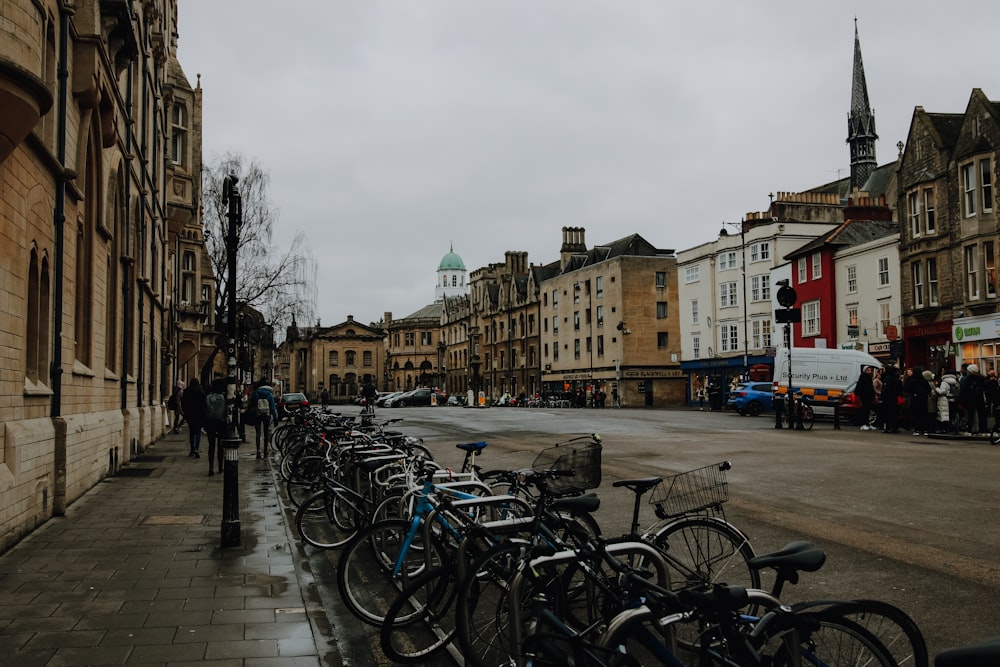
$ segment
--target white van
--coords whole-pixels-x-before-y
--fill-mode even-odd
[[[839,402],[843,394],[853,389],[864,367],[871,366],[879,369],[883,364],[877,359],[864,351],[826,348],[791,348],[791,356],[789,360],[789,349],[782,347],[776,349],[773,385],[776,399],[787,395],[790,364],[793,389],[812,399],[814,413],[833,415],[835,403]]]

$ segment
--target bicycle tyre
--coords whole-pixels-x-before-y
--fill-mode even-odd
[[[427,658],[441,651],[454,639],[456,631],[455,618],[452,609],[457,592],[454,568],[450,566],[441,566],[425,572],[411,581],[400,593],[387,612],[385,622],[380,629],[380,641],[383,651],[389,659],[396,663],[409,664],[421,663]]]
[[[815,420],[815,414],[812,406],[806,406],[802,407],[802,419],[804,430],[812,430]]]
[[[708,583],[723,583],[751,588],[760,588],[760,576],[757,570],[750,568],[749,561],[756,556],[747,536],[723,519],[707,516],[691,516],[681,518],[658,529],[650,536],[651,542],[665,553],[672,572],[672,586],[676,588]]]
[[[461,582],[455,604],[456,626],[456,638],[467,663],[472,667],[488,667],[509,662],[511,657],[511,638],[509,626],[508,593],[511,579],[526,548],[524,542],[504,542],[486,551],[477,558],[470,567],[465,581]]]
[[[847,601],[802,603],[793,607],[797,610],[806,609],[818,605],[826,605],[819,613],[838,615],[858,624],[874,635],[893,658],[900,667],[929,667],[930,661],[925,639],[919,627],[913,619],[898,607],[884,601],[865,599]]]
[[[825,612],[807,612],[803,614],[797,614],[800,637],[800,650],[801,664],[834,667],[854,667],[858,665],[865,665],[869,667],[899,667],[889,651],[876,636],[857,623],[837,614],[829,614]],[[811,626],[805,630],[801,628]]]
[[[295,515],[295,526],[302,540],[313,546],[323,549],[331,549],[341,547],[351,540],[363,525],[363,517],[358,513],[343,509],[348,503],[331,490],[321,490],[301,503]],[[353,514],[355,518],[352,526],[345,520],[345,516]]]
[[[427,555],[423,540],[424,531],[419,530],[403,556],[401,571],[394,577],[392,572],[403,548],[405,538],[410,528],[410,522],[402,520],[388,520],[372,524],[359,532],[344,547],[337,567],[337,582],[342,601],[353,614],[366,623],[378,626],[384,623],[386,614],[402,588],[412,579],[425,570],[427,558],[433,566],[445,562],[435,544],[435,555]]]
[[[328,467],[328,462],[324,457],[316,456],[308,456],[299,460],[295,465],[286,481],[286,491],[292,506],[298,508],[302,502],[313,495],[321,486],[321,476]]]

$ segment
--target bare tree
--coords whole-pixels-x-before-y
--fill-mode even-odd
[[[221,323],[226,309],[226,297],[229,287],[227,265],[228,203],[223,199],[223,182],[226,176],[233,175],[239,179],[237,186],[242,199],[243,222],[238,231],[237,253],[238,265],[236,291],[238,303],[261,313],[267,325],[280,334],[293,317],[309,322],[314,308],[315,262],[309,253],[307,239],[303,233],[297,231],[284,254],[272,245],[277,215],[268,197],[269,175],[254,160],[246,163],[241,155],[228,153],[217,162],[204,168],[202,178],[203,225],[206,233],[206,250],[209,254],[217,285],[215,304],[216,323]]]

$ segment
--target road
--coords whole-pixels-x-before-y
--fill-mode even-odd
[[[604,480],[599,491],[603,504],[597,516],[606,535],[624,532],[631,517],[631,492],[610,488],[612,479],[673,474],[725,460],[731,461],[727,518],[747,533],[757,553],[772,551],[795,539],[808,539],[828,553],[827,565],[782,595],[788,602],[821,598],[877,598],[896,604],[911,614],[924,631],[932,655],[943,648],[1000,635],[1000,607],[995,601],[1000,585],[1000,449],[983,441],[953,440],[859,431],[851,426],[835,431],[831,422],[819,421],[812,432],[775,430],[772,417],[741,417],[732,413],[691,410],[540,410],[521,408],[463,409],[455,408],[410,408],[380,411],[379,417],[403,417],[398,430],[423,438],[439,462],[460,467],[462,456],[455,443],[484,440],[490,443],[479,463],[485,468],[528,467],[538,451],[570,436],[595,432],[603,437]],[[310,563],[346,663],[370,664],[379,657],[377,637],[338,605],[335,580],[329,576],[336,563],[336,553],[312,554]],[[656,521],[650,507],[643,507],[643,526]]]

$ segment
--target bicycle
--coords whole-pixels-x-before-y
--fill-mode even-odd
[[[795,392],[791,410],[785,409],[782,413],[781,418],[783,427],[792,430],[811,430],[815,422],[815,414],[812,405],[812,400],[807,396],[800,392]],[[785,404],[786,409],[788,403],[787,393],[779,395]]]

